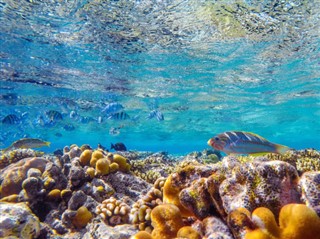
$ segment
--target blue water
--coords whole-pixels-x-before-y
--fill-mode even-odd
[[[69,144],[89,144],[94,147],[99,143],[109,148],[111,142],[124,142],[128,149],[148,151],[166,151],[175,155],[208,148],[206,143],[209,138],[224,131],[237,130],[254,132],[274,142],[298,149],[309,148],[320,148],[320,7],[317,1],[260,1],[90,1],[24,1],[0,0],[0,82],[1,120],[10,113],[19,116],[19,122],[12,124],[1,123],[0,149],[23,137],[40,138],[51,142],[50,152]],[[127,120],[109,119],[102,111],[109,103],[120,103],[131,119]],[[50,110],[54,110],[62,114],[63,119],[48,123],[36,121]],[[163,114],[165,120],[147,119],[153,109]],[[72,111],[77,117],[69,117]]]

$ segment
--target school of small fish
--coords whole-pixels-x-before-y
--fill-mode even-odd
[[[48,129],[58,131],[53,134],[57,137],[63,137],[64,132],[71,132],[77,130],[77,126],[80,124],[104,124],[110,128],[105,131],[112,136],[120,135],[122,128],[143,122],[143,119],[162,121],[164,120],[164,115],[160,110],[158,104],[156,107],[148,105],[149,110],[144,118],[139,117],[143,114],[143,110],[139,113],[130,115],[130,109],[129,111],[119,102],[113,102],[101,103],[100,110],[95,111],[96,115],[89,114],[84,116],[88,104],[90,109],[94,106],[88,102],[83,102],[79,105],[72,103],[70,108],[70,101],[66,102],[61,102],[60,108],[54,107],[54,109],[39,110],[36,115],[29,115],[27,107],[24,112],[16,110],[6,114],[3,112],[0,113],[0,125],[8,127],[13,130],[8,131],[12,141],[18,138],[25,137],[30,137],[30,136],[43,138],[43,135],[35,134],[39,131],[36,129]],[[25,127],[31,128],[36,133],[32,135],[23,134]],[[6,145],[10,141],[4,136],[0,138],[0,146]],[[11,95],[4,97],[12,99]]]

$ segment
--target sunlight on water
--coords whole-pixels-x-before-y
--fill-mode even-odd
[[[42,1],[38,0],[26,1],[0,0],[0,24],[1,120],[0,148],[4,148],[14,141],[25,136],[45,139],[52,142],[50,150],[74,143],[104,144],[108,147],[111,142],[123,142],[131,149],[163,151],[174,153],[184,153],[207,148],[206,142],[212,136],[223,131],[238,130],[255,132],[272,141],[299,149],[308,147],[319,148],[320,120],[320,83],[319,1],[281,1],[281,3],[268,1],[124,1]],[[105,109],[111,103],[122,104],[124,115],[108,115]],[[50,109],[61,114],[62,120],[53,119],[47,116]],[[14,122],[4,122],[5,117],[13,113],[18,119]]]

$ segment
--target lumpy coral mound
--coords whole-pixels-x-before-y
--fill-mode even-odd
[[[320,172],[316,170],[318,152],[311,150],[291,152],[283,156],[269,155],[262,157],[244,157],[228,156],[217,162],[218,157],[207,152],[192,153],[182,158],[177,158],[164,153],[135,152],[131,151],[111,153],[100,148],[94,150],[88,145],[81,146],[73,145],[64,148],[62,156],[43,155],[39,157],[30,157],[29,152],[12,159],[10,166],[7,159],[1,164],[0,184],[1,202],[8,206],[23,202],[41,222],[40,238],[98,238],[109,239],[114,238],[131,239],[211,239],[215,238],[230,239],[290,239],[311,238],[319,239],[320,191]],[[13,236],[24,235],[20,226]],[[301,165],[312,165],[302,170]],[[0,222],[0,232],[4,228]],[[208,160],[209,157],[216,160]]]

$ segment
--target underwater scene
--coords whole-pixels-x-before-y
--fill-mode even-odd
[[[137,239],[320,239],[320,1],[273,0],[0,0],[0,238]]]

